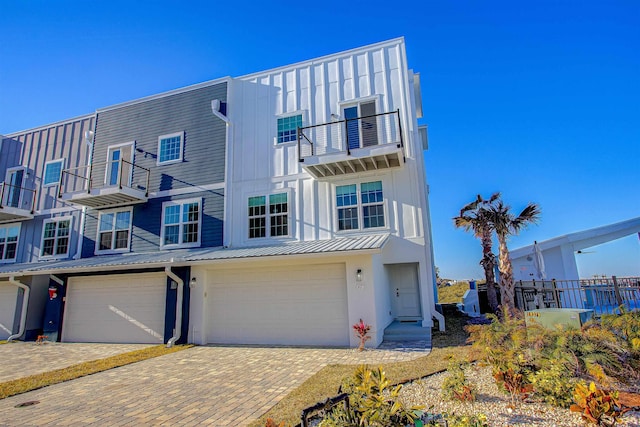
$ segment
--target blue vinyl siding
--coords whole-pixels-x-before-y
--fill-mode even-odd
[[[93,179],[104,180],[108,146],[135,142],[134,161],[136,165],[150,170],[149,192],[154,193],[160,191],[177,189],[223,182],[224,178],[226,141],[226,124],[211,112],[211,100],[218,99],[226,103],[227,95],[227,83],[223,82],[208,86],[166,96],[103,110],[98,112],[93,160],[94,168]],[[159,165],[158,140],[160,136],[180,133],[184,132],[182,161]],[[134,175],[140,172],[134,168]]]
[[[147,203],[134,205],[131,239],[131,252],[152,252],[160,249],[160,239],[162,216],[162,203],[171,200],[176,201],[183,199],[203,198],[202,207],[201,247],[213,247],[222,246],[223,234],[224,194],[223,190],[213,190],[203,192],[191,193],[178,197],[166,197],[150,199]],[[98,210],[87,210],[85,233],[82,252],[82,257],[89,257],[94,256],[97,233],[98,219]]]

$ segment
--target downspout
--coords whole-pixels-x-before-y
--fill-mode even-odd
[[[232,230],[232,215],[227,214],[232,208],[232,199],[233,189],[231,188],[233,181],[231,178],[233,157],[233,136],[230,119],[219,111],[219,107],[214,99],[212,102],[212,114],[224,122],[226,126],[226,130],[225,135],[226,139],[225,167],[224,184],[223,235],[223,247],[232,246],[231,236],[231,232],[227,233],[226,230]],[[232,82],[230,81],[227,86],[228,95],[231,91],[231,86]],[[231,96],[229,95],[227,99],[227,109],[228,109],[228,101]]]
[[[87,207],[83,205],[81,212],[81,217],[79,227],[78,239],[76,252],[72,258],[73,260],[81,258],[84,235],[84,231],[86,216]],[[94,146],[93,139],[95,134],[94,131],[89,130],[85,135],[85,142],[89,147],[89,156],[87,164],[87,174],[88,182],[90,182],[91,178],[90,172],[93,158],[93,154]]]
[[[182,317],[182,313],[183,291],[184,281],[174,273],[172,271],[170,266],[165,266],[165,274],[171,279],[177,283],[176,313],[175,326],[174,330],[174,334],[168,341],[166,345],[167,348],[171,348],[177,340],[181,338]]]
[[[26,285],[15,279],[12,275],[9,279],[9,283],[10,283],[24,290],[19,330],[17,334],[12,335],[7,338],[7,342],[10,342],[15,339],[23,335],[25,330],[26,324],[27,311],[30,293],[30,288]]]

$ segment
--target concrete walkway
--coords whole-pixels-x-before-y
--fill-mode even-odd
[[[141,362],[5,399],[0,401],[0,425],[23,426],[57,425],[62,426],[106,425],[115,426],[180,425],[244,426],[256,419],[325,365],[338,363],[359,364],[376,364],[388,362],[410,360],[427,354],[424,348],[413,351],[379,350],[368,350],[360,353],[349,349],[326,349],[205,346],[194,348]],[[40,402],[31,406],[15,408],[18,404],[31,401]]]

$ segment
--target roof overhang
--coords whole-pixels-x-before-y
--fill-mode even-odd
[[[204,264],[226,263],[232,261],[246,261],[253,258],[289,259],[293,257],[344,256],[355,251],[358,255],[381,252],[383,248],[389,239],[389,234],[368,234],[355,236],[323,240],[290,242],[276,245],[230,248],[208,248],[182,249],[149,253],[134,253],[122,255],[108,255],[72,260],[25,264],[9,264],[0,266],[0,277],[55,274],[69,274],[103,272],[122,270],[137,270],[162,267],[169,265],[177,267]]]
[[[567,245],[571,245],[573,251],[580,250],[612,241],[640,232],[640,217],[590,229],[568,234],[547,240],[538,242],[539,249],[543,251]],[[511,259],[516,259],[530,255],[534,249],[532,244],[509,251]]]

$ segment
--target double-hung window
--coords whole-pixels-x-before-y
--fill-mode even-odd
[[[182,161],[184,138],[184,132],[180,132],[172,134],[163,135],[158,138],[158,152],[157,163],[158,165],[178,162]]]
[[[284,237],[289,236],[289,216],[288,193],[277,193],[266,196],[254,196],[248,198],[249,238],[276,237]]]
[[[11,262],[16,260],[18,241],[21,227],[19,223],[18,225],[0,225],[0,263],[5,262]]]
[[[64,164],[64,159],[57,159],[59,160],[48,161],[45,165],[43,176],[43,186],[52,186],[58,184],[60,179],[61,174]]]
[[[353,184],[337,186],[336,191],[337,223],[339,231],[350,230],[355,230],[385,227],[384,199],[381,180],[372,182],[362,183],[359,185]]]
[[[266,233],[266,196],[257,196],[255,197],[250,197],[248,201],[249,232],[249,238],[258,238],[265,237]]]
[[[132,218],[132,208],[100,212],[99,220],[98,233],[96,245],[96,253],[105,253],[117,251],[128,251],[130,247],[130,241]]]
[[[201,216],[202,199],[196,199],[171,201],[163,203],[161,242],[161,247],[197,247],[201,245],[200,233],[201,227]]]
[[[41,249],[41,258],[63,258],[68,256],[70,243],[71,217],[63,217],[44,220],[43,233]]]
[[[277,123],[277,144],[288,142],[297,141],[297,129],[302,126],[302,114],[299,114],[290,116],[278,118]]]

